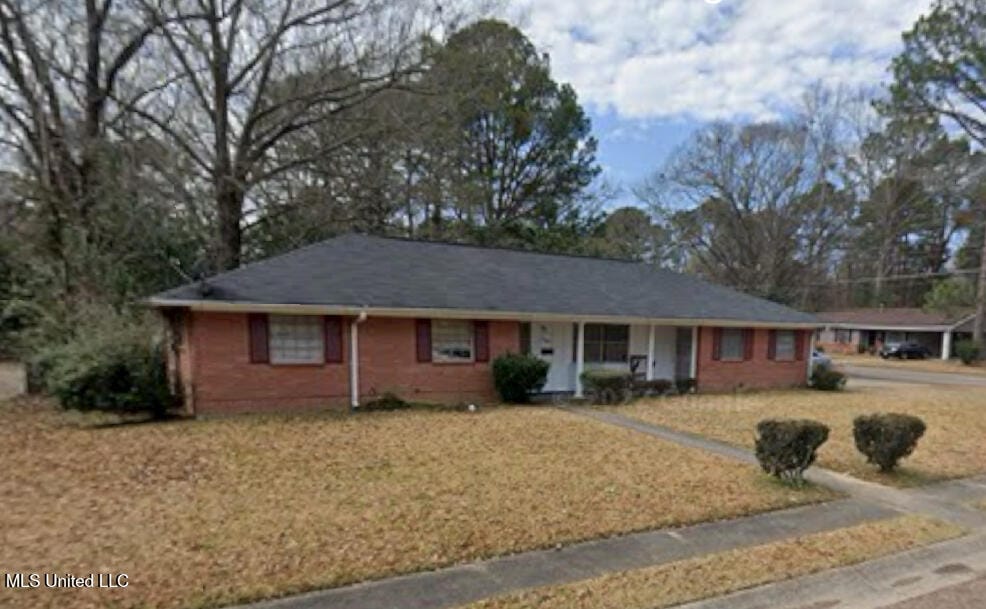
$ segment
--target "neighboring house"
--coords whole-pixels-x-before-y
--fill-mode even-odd
[[[352,406],[388,391],[410,400],[449,402],[495,400],[490,361],[507,351],[532,353],[550,363],[545,391],[582,395],[580,372],[597,367],[631,371],[644,378],[694,378],[702,391],[806,385],[811,335],[818,324],[813,316],[691,277],[635,262],[347,234],[159,294],[149,300],[168,319],[171,337],[170,370],[183,389],[187,410],[197,414]]]
[[[971,334],[971,319],[975,316],[968,312],[953,314],[927,312],[919,308],[862,308],[849,310],[818,313],[817,317],[825,327],[816,332],[816,344],[828,352],[835,353],[875,353],[885,344],[916,342],[925,346],[934,356],[946,359],[954,355],[954,342]]]

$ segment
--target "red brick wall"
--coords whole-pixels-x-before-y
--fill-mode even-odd
[[[186,317],[187,348],[182,351],[180,364],[190,409],[197,414],[319,409],[327,407],[346,408],[349,403],[349,319],[344,322],[344,362],[335,364],[303,365],[250,364],[249,359],[249,335],[246,314],[194,312]],[[495,400],[489,363],[449,364],[416,362],[414,319],[370,317],[359,326],[360,374],[360,395],[364,401],[389,390],[408,400],[443,402],[471,401],[488,402]],[[489,323],[490,359],[508,350],[517,351],[519,344],[519,322],[494,322]]]
[[[744,388],[767,388],[804,386],[807,382],[807,370],[811,331],[804,331],[804,360],[778,361],[768,359],[769,329],[754,329],[753,334],[754,341],[752,359],[744,361],[718,361],[713,359],[713,341],[714,327],[699,327],[699,346],[697,366],[697,387],[699,391],[731,391]]]
[[[409,400],[414,400],[452,403],[462,401],[490,402],[496,400],[489,363],[417,363],[416,356],[415,320],[408,318],[371,318],[359,327],[360,371],[360,394],[371,397],[389,391]],[[506,351],[519,351],[519,322],[490,321],[489,325],[490,361]]]

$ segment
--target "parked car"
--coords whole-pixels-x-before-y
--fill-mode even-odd
[[[823,352],[816,350],[812,350],[811,357],[811,361],[812,371],[820,367],[827,368],[831,366],[832,362],[830,357]]]
[[[930,350],[926,347],[918,343],[912,342],[905,342],[901,343],[889,343],[884,345],[879,352],[880,357],[887,359],[893,357],[900,359],[923,359],[931,355]]]

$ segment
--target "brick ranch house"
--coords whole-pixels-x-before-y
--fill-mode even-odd
[[[816,345],[827,352],[849,354],[878,352],[883,345],[907,342],[916,342],[926,347],[933,356],[946,360],[954,356],[954,344],[960,340],[971,338],[974,315],[970,310],[951,314],[940,312],[925,311],[920,308],[864,308],[817,313],[821,326],[816,333]]]
[[[149,300],[169,322],[169,370],[183,391],[186,409],[193,415],[353,406],[389,391],[409,400],[443,402],[495,402],[490,361],[506,352],[530,352],[551,364],[544,391],[582,395],[580,372],[592,368],[626,370],[648,379],[694,378],[700,392],[806,385],[812,332],[818,324],[812,316],[688,276],[641,263],[347,234],[158,294]]]

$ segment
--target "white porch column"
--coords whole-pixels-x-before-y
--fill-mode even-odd
[[[654,325],[649,325],[648,342],[648,347],[646,363],[646,372],[645,377],[647,381],[653,380],[653,375],[655,351],[655,329]]]
[[[697,375],[699,340],[699,328],[693,325],[692,330],[691,350],[690,367],[690,373],[689,375],[691,379],[696,379]]]
[[[952,338],[952,333],[950,330],[943,332],[942,338],[941,359],[946,360],[950,359],[951,352]]]
[[[359,407],[359,359],[358,336],[358,327],[362,322],[366,320],[367,315],[365,311],[362,311],[352,322],[350,326],[350,386],[351,408],[355,409]]]
[[[579,398],[584,397],[581,376],[584,369],[584,338],[585,322],[581,321],[577,322],[576,343],[576,360],[575,383],[575,392],[574,397]]]

